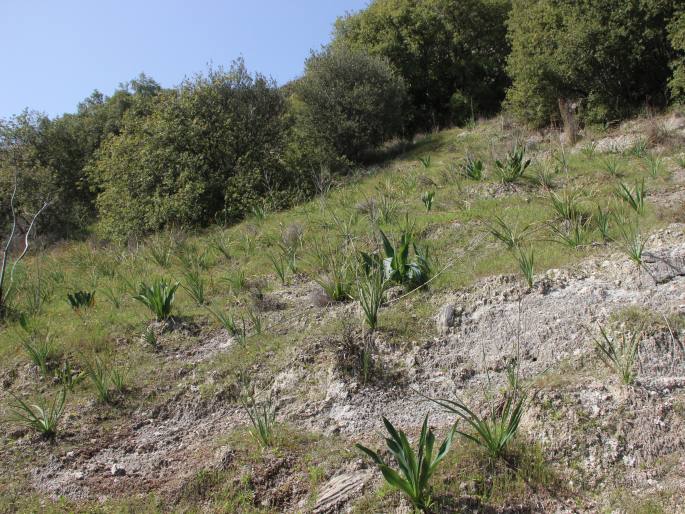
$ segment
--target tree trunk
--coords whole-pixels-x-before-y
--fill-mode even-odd
[[[559,109],[564,126],[564,131],[567,143],[572,146],[577,142],[577,128],[574,111],[575,106],[572,102],[565,98],[558,98]]]

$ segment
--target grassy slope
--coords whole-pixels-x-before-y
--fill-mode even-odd
[[[268,254],[277,255],[277,242],[301,231],[297,277],[288,277],[290,283],[318,276],[317,251],[338,252],[346,239],[345,253],[376,248],[378,231],[364,211],[371,199],[387,208],[387,215],[377,222],[386,233],[396,234],[407,213],[424,236],[436,270],[444,270],[430,286],[433,291],[459,289],[486,275],[518,272],[516,260],[488,237],[482,238],[482,220],[498,215],[520,226],[531,224],[537,228],[533,244],[536,272],[569,265],[591,254],[605,251],[603,245],[590,245],[574,250],[552,241],[543,223],[554,218],[547,191],[533,180],[538,169],[557,167],[558,148],[543,142],[528,175],[512,191],[502,187],[493,176],[493,156],[502,156],[515,137],[495,122],[486,122],[470,130],[455,129],[428,136],[402,156],[354,178],[324,196],[286,212],[268,214],[264,219],[253,218],[227,229],[213,228],[198,234],[168,234],[151,239],[132,250],[101,246],[89,242],[71,243],[27,259],[17,273],[22,286],[15,301],[21,310],[30,313],[30,326],[51,335],[57,354],[78,366],[94,355],[126,371],[129,393],[118,407],[96,407],[106,412],[102,427],[133,410],[157,403],[173,389],[173,378],[183,362],[160,359],[157,353],[140,342],[140,336],[149,323],[150,315],[131,295],[137,284],[155,277],[184,281],[181,256],[205,255],[206,297],[212,307],[244,315],[250,310],[250,294],[236,290],[227,279],[240,273],[265,291],[282,289]],[[646,172],[644,159],[630,153],[619,156],[621,178],[610,176],[605,169],[606,156],[579,151],[568,157],[569,172],[553,176],[557,191],[567,186],[587,192],[584,208],[594,211],[597,205],[616,207],[614,192],[618,180],[631,184],[644,177],[649,191],[669,188],[668,170],[674,163],[666,157],[664,168],[655,179]],[[269,329],[268,323],[262,337],[248,339],[247,344],[199,366],[199,373],[220,369],[226,375],[269,354],[269,365],[278,366],[278,357],[300,343],[304,335]],[[402,343],[431,328],[433,309],[429,302],[400,302],[382,311],[382,326],[395,328],[394,336]],[[24,333],[17,323],[10,323],[0,333],[0,374],[7,376],[25,367],[28,359],[19,342]],[[195,345],[214,323],[206,308],[198,306],[184,290],[178,290],[175,313],[200,325],[200,335],[177,340],[178,348]],[[27,492],[22,470],[30,464],[15,460],[19,477],[3,472],[0,481],[0,506],[11,505]],[[468,152],[485,159],[487,178],[479,183],[449,173],[450,164],[459,162]],[[69,397],[68,412],[93,408],[94,388],[86,381]],[[75,314],[66,301],[66,293],[81,290],[97,290],[95,306]],[[664,212],[649,205],[639,224],[645,232],[670,222],[678,213]],[[10,388],[14,393],[51,394],[57,387],[34,376],[34,381],[18,380]],[[151,248],[163,248],[170,239],[172,256],[167,267],[160,266],[150,257]],[[420,196],[427,189],[437,192],[432,212],[426,212]],[[231,250],[228,260],[216,248],[219,240]],[[417,158],[431,155],[431,165],[426,168]],[[318,330],[338,330],[335,322]],[[27,510],[36,497],[25,496]],[[405,316],[408,305],[412,306],[414,317]],[[117,308],[106,296],[105,291],[120,304]],[[592,231],[592,240],[600,242],[599,233]],[[6,454],[12,454],[11,443],[7,440]],[[676,155],[673,148],[665,155]]]

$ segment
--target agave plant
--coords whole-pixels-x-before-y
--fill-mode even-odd
[[[501,408],[492,405],[486,415],[482,416],[473,411],[463,402],[458,400],[438,399],[430,399],[449,412],[455,414],[464,421],[473,429],[473,433],[457,431],[462,436],[485,449],[492,458],[498,458],[503,456],[508,444],[518,432],[522,416],[525,410],[527,395],[516,388],[507,393]]]
[[[484,173],[484,165],[482,160],[472,157],[474,156],[468,155],[461,169],[463,175],[468,178],[476,181],[480,181],[483,177]]]
[[[397,246],[393,245],[383,231],[380,231],[385,257],[382,262],[385,279],[389,281],[393,281],[410,289],[422,286],[430,279],[431,271],[431,267],[424,249],[420,248],[413,240],[413,236],[409,230],[405,229],[402,233]],[[414,259],[410,259],[410,248],[414,248]],[[364,256],[367,264],[374,259]]]
[[[82,308],[92,307],[95,303],[95,291],[90,292],[88,291],[76,291],[76,292],[67,294],[67,299],[73,310],[79,310]]]
[[[58,426],[61,418],[63,414],[66,402],[66,389],[63,388],[54,398],[52,402],[42,399],[38,400],[35,404],[28,404],[18,397],[10,393],[13,399],[10,403],[10,420],[24,425],[35,430],[45,438],[52,439],[56,435]]]
[[[155,316],[157,321],[163,321],[167,319],[171,316],[172,306],[175,298],[175,294],[180,284],[177,282],[172,285],[168,284],[165,280],[157,280],[150,286],[141,282],[139,293],[133,297],[145,305]]]
[[[525,159],[525,147],[517,145],[508,153],[504,160],[495,160],[495,172],[503,183],[512,183],[517,181],[524,176],[525,172],[531,163],[531,159]]]
[[[370,457],[382,473],[384,478],[389,485],[404,492],[414,507],[424,512],[429,512],[432,504],[430,485],[430,480],[442,460],[446,457],[451,445],[455,429],[454,427],[450,430],[434,456],[435,437],[432,429],[428,429],[428,416],[426,416],[423,423],[417,452],[412,448],[405,433],[396,429],[389,420],[383,417],[383,422],[391,437],[385,439],[389,450],[394,459],[399,471],[392,468],[375,452],[360,444],[355,446]]]

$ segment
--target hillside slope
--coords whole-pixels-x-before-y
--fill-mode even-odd
[[[55,397],[61,389],[56,375],[69,363],[71,381],[64,415],[54,440],[46,440],[14,421],[0,438],[0,510],[35,512],[410,512],[403,498],[388,487],[354,443],[381,448],[384,415],[415,440],[425,415],[441,438],[457,418],[425,398],[461,398],[476,412],[501,411],[514,371],[528,397],[521,427],[502,459],[495,459],[461,436],[434,477],[436,512],[682,512],[681,498],[685,495],[685,203],[685,118],[675,115],[661,119],[635,120],[607,133],[587,134],[574,150],[559,145],[556,134],[530,134],[499,119],[420,138],[406,153],[335,185],[322,180],[320,197],[286,212],[261,213],[236,226],[194,234],[168,232],[126,249],[93,243],[70,243],[34,256],[20,268],[15,306],[26,315],[0,333],[0,404],[8,416],[13,398]],[[359,251],[371,252],[381,247],[381,230],[395,245],[404,229],[412,233],[419,248],[427,248],[432,278],[425,288],[389,286],[376,330],[370,331],[357,300],[332,301],[321,287],[340,272],[351,296],[357,297]],[[601,326],[618,340],[639,335],[632,385],[624,385],[597,352]],[[134,298],[140,282],[151,283],[156,276],[181,282],[171,319],[159,322]],[[263,450],[253,436],[243,403],[251,390],[258,403],[270,398],[276,414],[273,445]],[[495,173],[496,165],[519,140],[533,162],[522,177],[507,182]],[[468,154],[485,161],[484,179],[464,177],[461,165]],[[79,290],[96,292],[94,305],[73,310],[65,296]],[[516,259],[533,252],[533,285],[528,284]],[[616,193],[621,184],[636,198],[644,183],[645,201],[632,207]],[[32,363],[26,348],[48,348],[44,370]],[[505,230],[522,241],[511,249],[491,232]],[[99,397],[93,370],[102,369],[108,398]],[[218,314],[231,315],[237,327],[230,333]]]

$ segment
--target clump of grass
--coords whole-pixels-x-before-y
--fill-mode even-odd
[[[548,226],[552,233],[552,241],[573,249],[577,249],[589,243],[591,233],[589,220],[583,221],[578,220],[566,223],[564,226],[558,226],[550,222]]]
[[[139,293],[133,297],[146,306],[155,316],[157,321],[163,321],[169,318],[171,314],[176,292],[180,284],[177,282],[172,285],[168,284],[165,280],[155,280],[151,286],[141,282]]]
[[[419,161],[425,169],[426,169],[430,168],[431,164],[431,156],[429,153],[428,155],[421,157],[418,158]]]
[[[517,247],[514,254],[520,269],[524,277],[529,288],[533,288],[534,278],[534,253],[533,249],[526,249],[522,247]]]
[[[71,364],[68,359],[65,359],[61,367],[56,370],[55,376],[63,388],[67,389],[68,391],[73,392],[75,387],[87,377],[82,371],[78,371],[72,368]]]
[[[145,331],[142,334],[142,340],[149,346],[154,350],[158,349],[158,340],[155,332],[152,327],[147,327]]]
[[[519,229],[518,223],[511,225],[509,224],[499,216],[495,216],[492,220],[485,221],[486,229],[494,238],[504,243],[508,250],[512,250],[519,247],[527,241],[532,231],[532,226],[528,224]]]
[[[56,394],[51,403],[44,399],[40,399],[34,404],[28,404],[20,398],[11,393],[13,401],[9,403],[10,413],[9,420],[23,425],[37,432],[43,437],[47,439],[51,439],[55,437],[61,419],[66,405],[66,390],[62,389],[59,393]]]
[[[595,225],[602,236],[602,237],[605,242],[611,240],[610,231],[610,227],[611,213],[608,209],[606,210],[602,209],[601,205],[597,205],[597,208],[594,217]]]
[[[618,156],[614,155],[610,155],[603,161],[604,168],[610,176],[615,177],[620,177],[620,162]]]
[[[521,419],[525,411],[527,395],[515,388],[507,394],[503,404],[499,409],[493,403],[484,417],[469,408],[466,403],[459,400],[431,399],[436,403],[467,423],[472,429],[474,433],[457,432],[470,441],[485,449],[492,458],[499,458],[503,456],[508,445],[518,432]]]
[[[25,352],[31,361],[39,370],[42,377],[47,378],[49,374],[49,370],[52,364],[57,359],[57,351],[49,333],[44,335],[34,332],[27,337],[22,339],[21,344]]]
[[[322,288],[330,300],[334,302],[342,302],[350,299],[352,291],[352,280],[350,266],[349,262],[337,252],[333,252],[321,255],[321,259],[324,270],[315,280]]]
[[[652,177],[657,177],[659,173],[663,170],[663,159],[659,156],[649,153],[644,156],[645,165],[648,171]]]
[[[109,384],[110,376],[108,366],[97,356],[90,360],[86,360],[84,366],[86,375],[95,389],[97,400],[104,404],[108,404],[111,403],[112,399],[109,388]]]
[[[503,161],[496,160],[494,169],[497,176],[502,183],[512,183],[516,182],[524,176],[527,169],[531,163],[531,159],[525,159],[525,148],[517,144],[507,155]]]
[[[240,400],[242,406],[249,418],[252,426],[251,434],[263,448],[272,447],[275,443],[274,432],[276,416],[275,405],[273,399],[273,393],[271,392],[261,400],[258,400],[254,387],[246,378],[242,378],[243,384]]]
[[[95,303],[95,291],[76,291],[76,292],[67,294],[67,299],[69,303],[73,310],[79,310],[83,308],[87,308],[92,307]]]
[[[233,271],[229,271],[223,276],[223,281],[228,284],[232,293],[235,294],[242,291],[246,288],[247,282],[246,276],[243,270],[237,270]]]
[[[183,288],[199,306],[206,303],[205,290],[205,281],[199,269],[197,268],[185,270],[184,277],[184,282],[182,285]]]
[[[149,240],[147,247],[147,254],[160,268],[168,268],[170,265],[173,247],[173,241],[171,237],[157,236]]]
[[[230,247],[232,243],[232,240],[222,232],[217,232],[210,238],[209,243],[210,247],[225,258],[227,260],[231,259]]]
[[[359,274],[357,280],[357,298],[364,314],[365,320],[368,326],[372,331],[376,329],[378,322],[378,313],[384,300],[387,283],[384,277],[382,270],[375,268]]]
[[[370,457],[374,463],[378,467],[387,483],[394,488],[403,492],[415,508],[423,512],[429,512],[432,504],[430,481],[438,466],[448,453],[451,446],[454,433],[454,427],[450,430],[435,455],[433,454],[435,443],[435,436],[432,430],[428,428],[428,416],[425,416],[418,444],[418,452],[413,450],[405,433],[396,429],[389,420],[384,417],[383,422],[390,436],[386,441],[389,450],[394,459],[399,471],[386,464],[379,454],[360,444],[355,446]]]
[[[576,222],[582,219],[584,215],[581,205],[581,203],[584,193],[579,190],[566,190],[559,194],[555,192],[550,192],[550,201],[553,209],[561,220],[572,222]]]
[[[620,237],[619,241],[620,245],[629,258],[635,263],[638,268],[643,267],[643,255],[646,242],[642,235],[637,221],[634,223],[629,220],[622,220],[618,222],[618,228]]]
[[[121,307],[121,303],[119,295],[115,292],[113,288],[109,287],[102,288],[102,292],[105,297],[115,309],[119,309]]]
[[[636,331],[630,334],[623,332],[617,336],[610,336],[604,328],[600,326],[600,337],[594,340],[595,346],[605,364],[616,373],[619,378],[624,385],[631,385],[635,382],[636,374],[635,370],[638,356],[638,352],[642,337],[642,331]]]
[[[536,173],[535,178],[536,181],[542,188],[550,190],[555,188],[555,183],[554,179],[555,173],[549,168],[545,166],[541,166]]]

